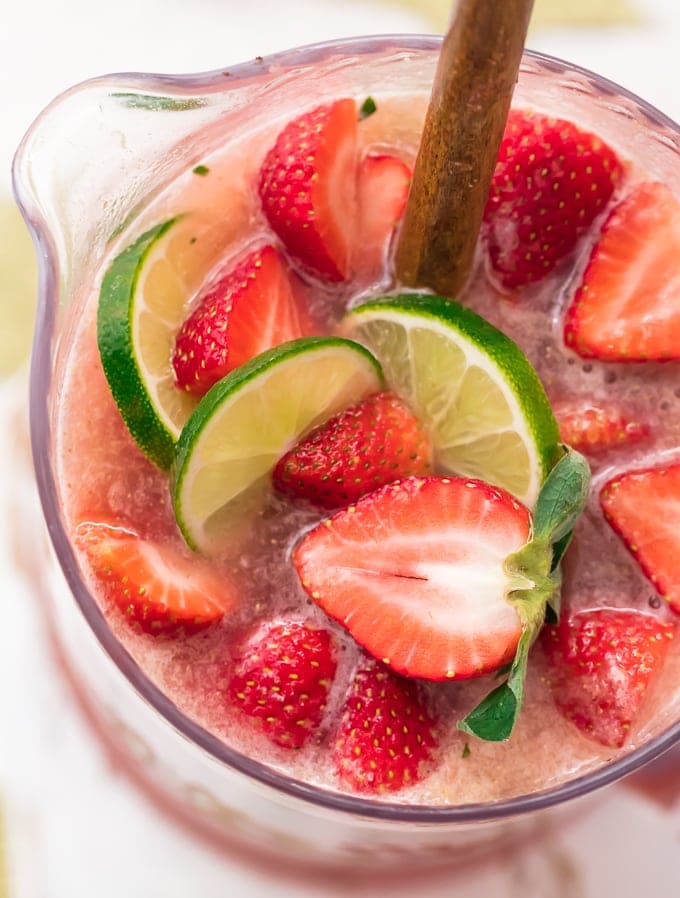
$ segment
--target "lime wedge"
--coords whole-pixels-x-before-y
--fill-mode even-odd
[[[544,479],[558,457],[558,428],[541,382],[530,363],[514,342],[472,311],[446,298],[425,294],[406,294],[381,298],[352,309],[343,320],[343,334],[367,346],[381,362],[387,385],[402,397],[430,430],[438,467],[454,474],[479,478],[504,488],[532,508]]]
[[[176,387],[171,362],[175,337],[186,315],[187,305],[200,286],[219,253],[217,237],[198,216],[184,215],[166,221],[150,229],[117,256],[104,275],[99,298],[97,327],[99,352],[112,394],[126,425],[143,452],[161,468],[167,469],[172,462],[174,445],[185,422],[197,404],[197,399]]]
[[[294,445],[305,432],[349,405],[380,389],[383,382],[379,365],[366,349],[351,341],[333,337],[297,339],[262,353],[221,380],[204,396],[184,427],[177,445],[171,479],[171,491],[177,522],[187,542],[193,549],[208,552],[219,549],[236,532],[244,529],[249,515],[261,506],[263,495],[268,490],[271,471],[280,457]]]

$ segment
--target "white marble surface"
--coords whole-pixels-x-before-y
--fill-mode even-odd
[[[13,471],[0,464],[0,714],[4,723],[0,737],[0,791],[5,801],[12,898],[188,898],[276,898],[294,895],[333,898],[351,893],[346,882],[308,888],[287,880],[275,880],[209,852],[159,817],[106,762],[75,709],[48,656],[41,621],[34,601],[12,570],[7,547],[13,524],[3,505]],[[0,189],[9,188],[9,165],[13,149],[27,125],[52,96],[73,82],[108,71],[204,71],[290,46],[333,37],[372,32],[427,30],[427,23],[415,13],[358,0],[297,2],[225,0],[120,0],[109,7],[80,0],[26,0],[3,10],[0,19],[0,85],[4,122],[0,140]],[[537,848],[529,848],[501,866],[402,888],[354,887],[351,894],[373,898],[418,894],[426,898],[483,895],[499,898],[636,898],[641,895],[669,898],[680,895],[680,808],[665,812],[623,786],[608,789],[590,815]],[[680,8],[675,0],[638,0],[647,18],[642,28],[586,32],[553,31],[533,34],[529,45],[596,69],[647,97],[670,114],[680,118],[680,95],[676,87],[677,50],[680,45]],[[20,382],[0,384],[0,415],[23,401]],[[0,427],[0,459],[7,458],[7,431]]]

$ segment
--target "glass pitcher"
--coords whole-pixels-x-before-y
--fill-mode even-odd
[[[103,261],[150,225],[148,209],[172,211],[172,185],[212,155],[231,134],[262,128],[273,116],[283,123],[303,108],[337,96],[398,95],[417,99],[404,105],[404,129],[412,129],[423,115],[440,44],[435,37],[396,36],[362,38],[302,48],[211,73],[185,76],[119,75],[92,80],[63,94],[46,109],[27,134],[17,154],[14,170],[17,199],[32,231],[40,261],[40,300],[33,355],[30,394],[31,442],[41,508],[24,506],[21,533],[35,555],[36,533],[47,533],[40,562],[30,569],[61,665],[97,733],[123,768],[164,811],[210,841],[262,861],[269,859],[307,869],[403,869],[438,863],[461,863],[545,825],[545,815],[640,767],[680,740],[680,715],[656,721],[645,744],[605,765],[541,792],[488,803],[440,807],[416,806],[341,794],[302,782],[237,752],[195,723],[164,695],[116,639],[83,580],[66,532],[55,465],[55,410],[60,399],[60,379],[74,321],[100,279]],[[629,142],[650,173],[680,195],[680,131],[672,122],[637,98],[593,74],[549,58],[526,53],[516,94],[523,104],[555,109],[621,146]],[[208,207],[212,201],[197,178],[197,189]]]

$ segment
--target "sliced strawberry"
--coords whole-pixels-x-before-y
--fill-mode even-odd
[[[418,694],[418,689],[415,683],[392,673],[381,663],[370,660],[357,670],[344,706],[334,749],[334,758],[339,776],[344,783],[361,792],[380,793],[396,791],[415,784],[426,775],[436,744],[435,723]]]
[[[92,572],[105,586],[109,597],[135,626],[153,636],[196,632],[219,620],[237,605],[235,589],[207,563],[193,556],[189,557],[170,544],[144,539],[131,530],[107,522],[84,521],[75,530],[75,544],[84,554]]]
[[[336,665],[335,653],[330,633],[326,630],[310,627],[298,622],[271,625],[243,648],[228,686],[228,697],[233,706],[247,716],[256,720],[270,740],[282,748],[300,749],[319,727],[322,721],[330,685],[335,675]]]
[[[382,154],[368,154],[360,163],[358,175],[358,219],[352,259],[355,274],[365,280],[372,280],[378,277],[385,268],[386,255],[396,227],[404,214],[412,175],[410,167],[398,157]]]
[[[639,714],[653,675],[660,669],[675,631],[675,625],[634,610],[603,609],[582,612],[542,630],[541,640],[550,664],[549,680],[556,703],[563,714],[590,738],[608,747],[622,747]]]
[[[260,173],[259,191],[263,209],[272,228],[282,241],[290,254],[301,266],[322,279],[333,282],[342,281],[350,275],[351,247],[356,210],[357,113],[355,100],[343,99],[314,109],[287,124],[264,160]]]
[[[568,311],[565,323],[565,342],[581,356],[613,361],[680,360],[680,204],[665,186],[658,183],[643,183],[638,186],[612,211],[603,228],[600,239],[594,246],[580,286]]]
[[[267,245],[251,252],[237,264],[221,273],[199,297],[195,308],[178,333],[172,362],[177,386],[201,396],[215,383],[231,371],[263,351],[303,335],[302,319],[296,303],[290,279],[280,255],[274,247]]]
[[[499,282],[506,288],[513,289],[541,279],[575,248],[576,243],[606,206],[622,174],[622,167],[614,152],[597,136],[581,130],[570,122],[512,109],[509,115],[494,174],[485,213],[491,265]]]
[[[680,615],[680,463],[667,466],[628,472],[609,481],[600,493],[600,500],[606,518],[623,540],[659,593]]]
[[[505,491],[473,479],[432,477],[405,479],[378,489],[309,532],[294,550],[294,562],[304,589],[323,610],[346,627],[358,643],[399,673],[435,680],[472,677],[498,668],[513,657],[521,631],[518,613],[504,598],[510,587],[503,565],[505,558],[525,544],[530,534],[530,513]]]
[[[622,445],[636,442],[649,435],[648,425],[633,420],[616,408],[609,405],[574,401],[564,401],[553,405],[553,411],[558,422],[561,440],[584,454],[594,454]]]
[[[313,430],[278,462],[273,474],[274,485],[281,492],[294,498],[303,498],[323,508],[336,508],[358,500],[361,496],[385,484],[410,475],[425,474],[430,471],[432,452],[429,436],[405,404],[394,394],[386,392],[373,395],[339,413]]]

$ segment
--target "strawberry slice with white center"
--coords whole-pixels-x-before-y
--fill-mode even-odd
[[[291,257],[307,271],[326,281],[341,282],[350,276],[352,238],[356,212],[357,112],[354,99],[342,99],[316,108],[287,124],[264,160],[259,175],[259,192],[264,212],[272,228],[282,241]]]
[[[580,286],[568,311],[565,323],[565,342],[581,356],[611,361],[636,361],[680,359],[680,203],[663,184],[646,182],[637,186],[611,213],[604,225],[600,239],[594,246]]]
[[[600,501],[606,518],[634,556],[661,596],[669,602],[672,609],[680,614],[680,463],[667,466],[627,472],[609,481],[600,493]]]
[[[195,556],[190,556],[168,543],[145,539],[127,528],[102,521],[84,521],[75,530],[75,544],[83,552],[92,573],[106,588],[107,595],[135,627],[154,636],[196,632],[218,621],[237,605],[236,590],[211,565]]]
[[[379,276],[385,267],[385,258],[397,226],[404,214],[412,176],[411,168],[398,157],[386,154],[368,153],[360,163],[358,175],[358,217],[353,254],[353,266],[355,275],[365,280],[372,280]]]
[[[531,525],[529,512],[507,492],[475,479],[414,476],[379,489],[320,524],[303,538],[294,553],[294,562],[304,589],[325,612],[342,624],[369,653],[404,675],[435,680],[473,677],[496,669],[513,658],[522,630],[518,613],[505,598],[512,587],[503,561],[527,543]]]
[[[200,396],[227,374],[263,351],[303,335],[302,317],[293,290],[292,281],[280,255],[273,246],[268,245],[249,252],[245,258],[221,272],[199,296],[194,310],[181,327],[176,339],[173,363],[177,387]]]

